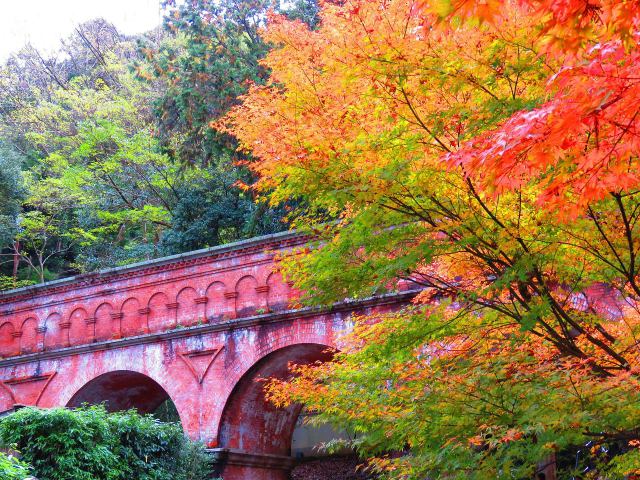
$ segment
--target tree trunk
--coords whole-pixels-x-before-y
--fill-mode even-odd
[[[20,242],[16,240],[13,245],[14,249],[13,258],[13,270],[12,275],[15,283],[16,280],[17,282],[17,277],[20,260]]]

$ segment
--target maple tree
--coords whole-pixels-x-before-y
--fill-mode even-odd
[[[299,400],[318,413],[317,421],[332,421],[359,433],[353,445],[371,459],[372,467],[389,478],[532,478],[555,456],[562,477],[617,478],[640,473],[639,369],[637,336],[640,328],[638,273],[640,199],[638,193],[638,7],[635,2],[533,1],[448,2],[356,0],[337,5],[325,2],[317,29],[273,15],[264,36],[277,47],[263,61],[272,73],[267,85],[253,87],[223,123],[257,159],[250,166],[260,177],[254,186],[275,204],[298,198],[306,208],[292,212],[293,222],[318,236],[317,247],[283,259],[285,271],[305,293],[309,302],[323,303],[384,292],[409,283],[422,288],[411,308],[397,314],[362,317],[342,340],[336,359],[321,366],[293,367],[298,377],[286,382],[270,381],[267,394],[278,405]]]

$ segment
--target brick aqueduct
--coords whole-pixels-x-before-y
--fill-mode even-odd
[[[292,465],[291,440],[300,408],[277,409],[266,401],[258,378],[286,376],[289,362],[303,363],[326,359],[328,347],[336,347],[337,334],[349,326],[351,314],[395,309],[408,302],[413,294],[409,291],[358,301],[349,301],[326,308],[293,308],[297,294],[277,273],[273,256],[303,244],[307,239],[289,232],[61,280],[0,294],[0,412],[21,404],[46,407],[104,403],[112,410],[135,408],[142,412],[153,412],[169,398],[175,404],[185,433],[209,446],[216,462],[216,472],[226,480],[286,480]]]

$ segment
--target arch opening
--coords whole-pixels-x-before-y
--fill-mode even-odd
[[[259,379],[269,378],[288,379],[292,375],[289,369],[289,362],[301,365],[329,361],[333,356],[329,346],[317,344],[307,343],[293,345],[274,351],[260,360],[247,372],[242,377],[235,387],[225,406],[221,419],[218,437],[218,446],[222,448],[234,449],[255,454],[265,454],[285,456],[299,456],[299,448],[292,444],[296,429],[304,428],[298,421],[302,409],[302,405],[292,405],[286,408],[277,408],[266,399],[264,392],[264,385]],[[330,439],[333,431],[326,429],[318,435],[296,435],[295,440],[299,443],[301,437],[307,444],[311,437],[323,441]],[[302,448],[310,449],[311,445],[306,445]]]
[[[120,370],[103,374],[91,380],[76,392],[67,404],[67,407],[74,408],[85,404],[92,405],[104,404],[107,411],[112,412],[134,409],[143,414],[152,414],[164,421],[179,422],[180,420],[176,407],[167,392],[155,381],[146,375],[132,371]]]
[[[345,441],[352,440],[353,436],[343,429],[337,429],[329,424],[312,425],[307,420],[314,415],[303,408],[299,415],[292,435],[291,448],[291,456],[298,460],[309,460],[322,458],[330,456],[346,456],[354,454],[353,450],[348,447],[344,447],[339,450],[333,448],[331,454],[319,448],[323,444],[327,443],[330,441],[341,440]]]

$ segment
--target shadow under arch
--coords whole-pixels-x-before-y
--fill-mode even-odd
[[[302,343],[281,348],[268,354],[256,362],[240,379],[227,400],[222,414],[218,431],[218,444],[219,448],[239,450],[253,454],[264,454],[286,456],[291,454],[292,436],[303,405],[295,404],[285,408],[277,408],[265,398],[263,382],[257,381],[262,378],[273,378],[284,379],[291,378],[289,363],[301,365],[329,361],[333,356],[333,350],[330,346],[312,343]]]
[[[155,414],[160,408],[170,404],[175,409],[168,393],[153,379],[141,373],[127,370],[117,370],[102,374],[88,382],[77,391],[65,406],[73,408],[87,404],[91,405],[104,404],[109,412],[121,411],[135,409],[142,414]],[[170,418],[171,421],[180,421],[176,410],[174,418]]]

